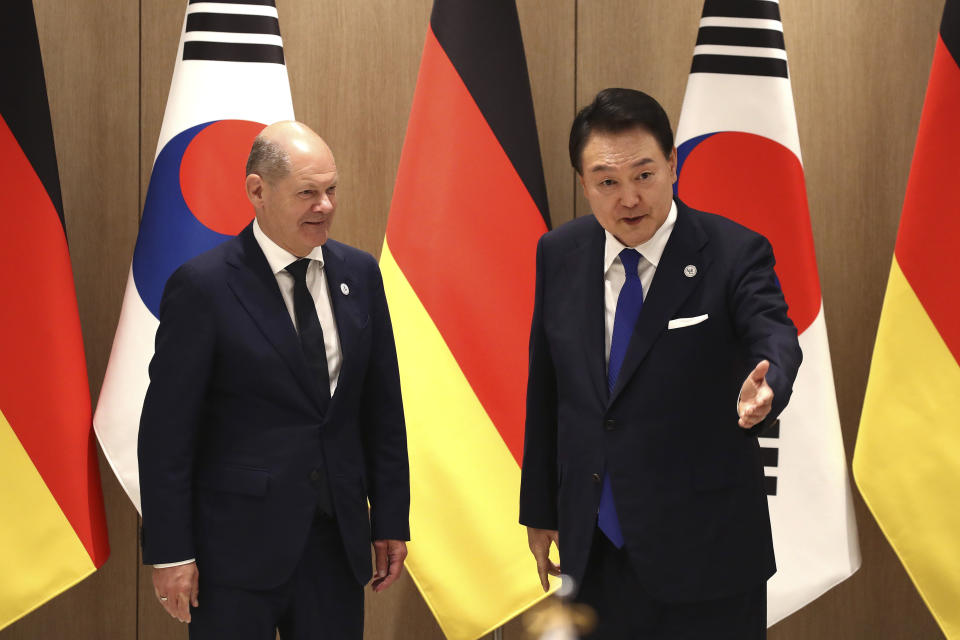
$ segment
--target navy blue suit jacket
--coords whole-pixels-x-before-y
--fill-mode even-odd
[[[249,226],[236,237],[184,264],[167,281],[160,308],[160,322],[139,431],[139,456],[143,521],[143,560],[146,565],[196,558],[201,575],[212,582],[251,589],[276,587],[291,576],[301,555],[317,508],[329,497],[356,581],[364,584],[371,576],[370,539],[408,539],[409,483],[405,431],[394,340],[379,268],[371,255],[329,239],[322,250],[343,357],[338,385],[325,413],[274,275]]]
[[[604,339],[603,229],[593,216],[581,217],[543,236],[538,246],[535,306],[531,334],[526,428],[521,487],[520,522],[528,526],[559,530],[561,567],[579,583],[584,575],[595,526],[603,472],[609,472],[627,551],[643,586],[652,596],[665,601],[693,601],[731,595],[756,586],[776,571],[757,434],[786,407],[802,355],[775,273],[773,251],[765,238],[725,218],[692,210],[678,202],[678,217],[646,297],[613,393],[607,391]],[[749,432],[739,427],[736,405],[740,387],[752,368],[764,358],[772,363],[766,379],[775,393],[769,418]],[[705,315],[706,321],[668,330],[669,320]],[[687,265],[696,266],[696,275],[688,277]]]

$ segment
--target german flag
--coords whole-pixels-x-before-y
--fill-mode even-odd
[[[4,169],[0,174],[0,187],[5,196],[0,237],[0,401],[0,534],[0,629],[6,626],[91,574],[106,561],[109,551],[96,452],[91,425],[90,397],[75,292],[65,233],[61,195],[39,43],[31,0],[15,0],[7,4],[0,28],[0,50],[6,63],[0,71],[0,153]]]
[[[947,0],[936,46],[888,284],[880,320],[854,458],[854,475],[866,502],[947,638],[960,638],[960,556],[957,552],[960,511],[958,504],[960,480],[960,297],[956,281],[960,266],[960,129],[957,125],[960,101],[960,0]]]
[[[478,638],[543,597],[518,513],[529,329],[533,305],[536,241],[548,228],[549,214],[523,44],[514,0],[435,0],[390,210],[381,264],[396,337],[408,433],[412,493],[410,553],[406,565],[445,634],[450,640]]]

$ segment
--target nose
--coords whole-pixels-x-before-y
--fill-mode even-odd
[[[334,206],[333,201],[328,193],[324,190],[320,195],[314,206],[314,210],[320,212],[329,212],[333,210]]]
[[[620,202],[623,207],[631,208],[640,203],[640,197],[638,191],[631,185],[625,185],[620,194]]]

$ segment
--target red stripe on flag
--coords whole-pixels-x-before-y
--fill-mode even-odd
[[[519,465],[522,453],[528,341],[534,289],[536,241],[547,230],[541,214],[451,62],[430,29],[426,42],[387,226],[387,241],[396,261],[442,335],[477,396]]]
[[[777,262],[775,269],[789,307],[789,316],[802,334],[815,319],[821,306],[821,296],[802,165],[790,149],[763,136],[741,132],[719,132],[707,138],[692,150],[684,163],[679,184],[679,196],[684,203],[697,209],[721,214],[765,236],[772,244]]]
[[[895,251],[897,260],[906,277],[956,361],[960,364],[960,296],[957,292],[956,279],[960,269],[960,150],[960,127],[956,124],[960,110],[960,68],[938,36],[931,73],[921,118]]]
[[[0,188],[5,195],[0,238],[0,329],[0,408],[96,566],[100,566],[109,554],[100,482],[92,431],[89,390],[72,273],[66,241],[59,217],[43,186],[6,123],[0,117],[0,152],[5,169],[0,175]]]

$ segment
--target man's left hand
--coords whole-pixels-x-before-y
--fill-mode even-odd
[[[407,554],[406,542],[400,540],[386,539],[388,540],[377,540],[373,542],[375,554],[375,575],[371,585],[374,592],[380,592],[386,589],[401,575],[405,558]]]
[[[771,411],[774,394],[771,388],[766,381],[766,377],[770,364],[768,360],[762,360],[749,375],[742,385],[738,404],[739,424],[741,428],[748,429],[762,422]]]

